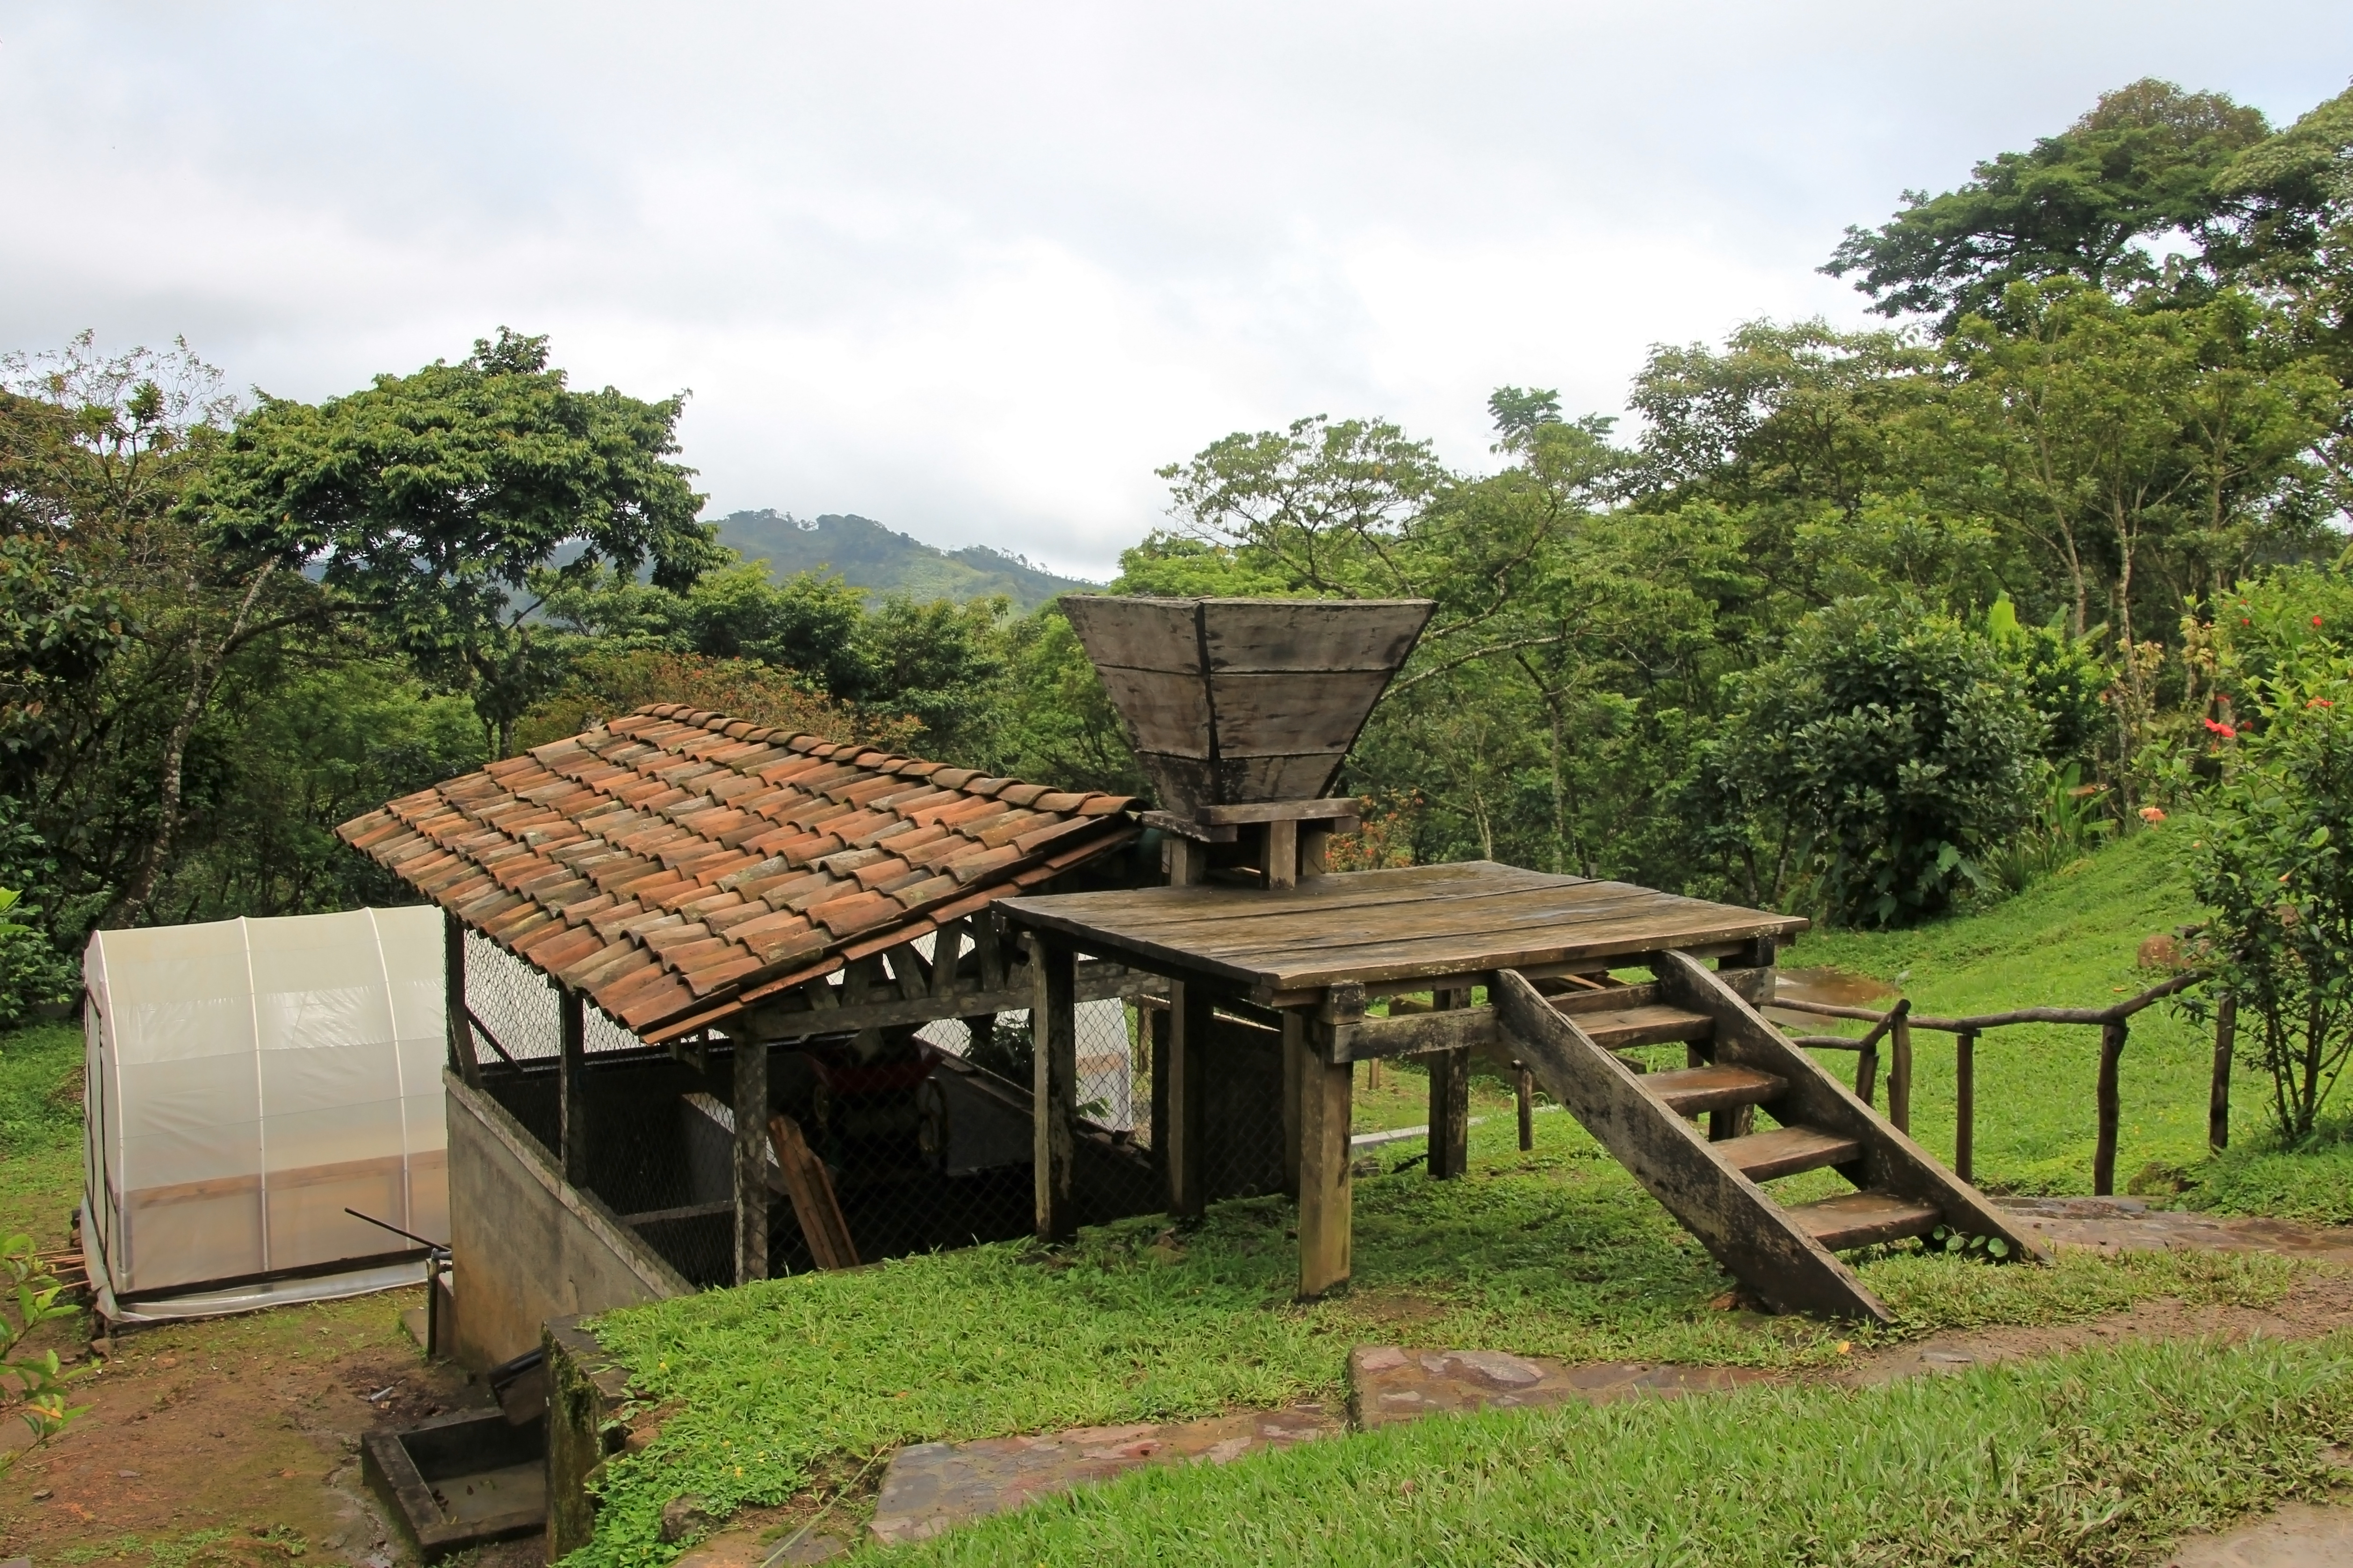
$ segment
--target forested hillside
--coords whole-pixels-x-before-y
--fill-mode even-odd
[[[783,580],[805,573],[831,573],[860,587],[881,593],[902,593],[919,599],[946,598],[960,601],[1002,595],[1019,611],[1033,611],[1057,595],[1094,585],[1050,573],[1019,557],[980,544],[945,552],[860,516],[828,514],[806,521],[768,510],[733,512],[716,521],[716,542],[747,560],[765,563],[773,576]]]
[[[1459,470],[1412,433],[1370,414],[1236,434],[1166,467],[1171,524],[1132,547],[1112,592],[1430,596],[1436,618],[1369,729],[1344,784],[1378,802],[1355,863],[1484,856],[1892,925],[2000,895],[2219,780],[2288,666],[2335,668],[2353,411],[2353,92],[2279,128],[2223,96],[2136,82],[2025,150],[1991,154],[1966,184],[1850,230],[1825,267],[1856,282],[1883,327],[1756,321],[1714,343],[1659,344],[1628,389],[1630,422],[1567,409],[1540,387],[1493,393],[1492,458]],[[999,556],[929,557],[1008,582],[1008,599],[968,595],[964,578],[882,578],[846,545],[896,535],[857,519],[704,522],[676,447],[679,402],[571,386],[544,340],[502,331],[470,352],[317,404],[236,395],[185,346],[112,354],[84,338],[7,357],[0,408],[0,884],[27,889],[33,931],[0,938],[13,1005],[68,983],[62,963],[94,924],[306,911],[394,894],[327,829],[369,805],[638,701],[681,699],[1067,784],[1139,787],[1114,719],[1042,580]],[[778,542],[810,545],[836,574],[793,574]]]

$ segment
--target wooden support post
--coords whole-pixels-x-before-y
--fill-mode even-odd
[[[450,1064],[469,1087],[480,1088],[480,1070],[474,1045],[468,996],[465,927],[454,911],[444,911],[445,1005]]]
[[[2112,1195],[2115,1189],[2115,1170],[2120,1114],[2118,1077],[2120,1059],[2128,1039],[2129,1021],[2121,1018],[2104,1023],[2101,1029],[2100,1058],[2096,1092],[2098,1122],[2093,1173],[2094,1195]]]
[[[1265,886],[1271,889],[1293,888],[1296,885],[1299,876],[1299,823],[1287,818],[1267,823],[1264,829],[1261,871]]]
[[[1957,1096],[1954,1172],[1963,1181],[1973,1181],[1974,1113],[1974,1048],[1976,1034],[1965,1031],[1956,1034],[1956,1079]]]
[[[1073,1184],[1075,1151],[1076,1068],[1075,1031],[1075,955],[1072,950],[1033,934],[1028,939],[1034,997],[1031,1012],[1033,1069],[1033,1163],[1036,1234],[1039,1240],[1057,1245],[1073,1238],[1077,1226]]]
[[[1163,866],[1170,886],[1198,886],[1206,880],[1208,862],[1208,848],[1206,845],[1176,834],[1170,834],[1163,840]]]
[[[1524,1063],[1514,1061],[1517,1116],[1518,1145],[1521,1152],[1531,1152],[1534,1147],[1533,1100],[1534,1086],[1531,1069]]]
[[[1878,1064],[1877,1046],[1875,1040],[1868,1044],[1858,1053],[1854,1093],[1866,1106],[1873,1105],[1874,1099]]]
[[[1294,1008],[1282,1014],[1282,1128],[1285,1195],[1296,1202],[1301,1192],[1301,1098],[1305,1063],[1311,1052],[1304,1016]]]
[[[746,1033],[733,1041],[733,1179],[735,1282],[740,1284],[768,1278],[769,1190],[765,1175],[770,1144],[766,1042]]]
[[[1331,829],[1326,824],[1311,823],[1301,826],[1299,841],[1299,877],[1302,881],[1327,875],[1329,845],[1332,836]]]
[[[1168,1014],[1167,1145],[1164,1164],[1168,1183],[1168,1213],[1182,1223],[1199,1220],[1205,1212],[1208,1188],[1206,1163],[1208,1131],[1208,1043],[1214,1019],[1214,998],[1201,984],[1171,981]]]
[[[1888,1121],[1899,1131],[1909,1133],[1911,1121],[1911,1100],[1914,1061],[1910,1025],[1907,1017],[1896,1020],[1891,1031],[1892,1046],[1888,1081]]]
[[[2230,1085],[2235,1038],[2236,995],[2226,992],[2217,1001],[2215,1041],[2210,1090],[2209,1122],[2209,1147],[2218,1154],[2228,1147],[2230,1111]]]
[[[559,1067],[559,1153],[565,1182],[577,1189],[589,1184],[591,1132],[585,1058],[585,1000],[578,991],[565,989],[559,991],[560,1057]]]
[[[1429,1174],[1434,1179],[1452,1179],[1463,1175],[1467,1168],[1467,1144],[1471,1051],[1466,1048],[1430,1053],[1423,1058],[1429,1067]],[[1467,991],[1440,989],[1433,995],[1437,1010],[1447,1010],[1468,1006],[1470,994]]]
[[[1321,1043],[1299,1053],[1300,1093],[1299,1296],[1314,1298],[1348,1280],[1351,1269],[1352,1188],[1350,1136],[1353,1063],[1331,1064]]]

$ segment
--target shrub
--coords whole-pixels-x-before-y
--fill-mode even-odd
[[[1785,814],[1804,845],[1798,858],[1819,868],[1822,898],[1833,918],[1852,923],[1895,924],[1946,910],[1961,886],[1984,883],[1983,858],[2004,845],[2036,806],[2046,766],[2041,755],[2046,725],[1989,638],[1908,600],[1846,600],[1807,616],[1779,657],[1743,677],[1720,756],[1733,795],[1757,812]]]
[[[2309,1138],[2353,1045],[2353,683],[2341,658],[2309,651],[2288,654],[2269,678],[2242,681],[2238,711],[2253,713],[2245,723],[2207,721],[2223,771],[2209,795],[2210,820],[2198,844],[2197,896],[2214,911],[2205,933],[2219,989],[2238,997],[2241,1037],[2252,1040],[2274,1084],[2273,1114],[2282,1137],[2294,1143]]]
[[[58,952],[45,933],[36,926],[9,917],[13,912],[32,915],[35,911],[20,906],[20,892],[0,888],[0,1028],[15,1027],[42,1006],[61,1005],[71,1000],[79,989],[78,969],[71,960]]]

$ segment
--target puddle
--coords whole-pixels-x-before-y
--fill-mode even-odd
[[[1776,998],[1839,1005],[1863,1006],[1897,994],[1897,988],[1870,978],[1830,967],[1779,970],[1777,979]]]

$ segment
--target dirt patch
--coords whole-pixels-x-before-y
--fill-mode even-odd
[[[2332,1270],[2313,1270],[2300,1276],[2279,1302],[2269,1308],[2194,1304],[2169,1298],[2144,1301],[2125,1311],[2077,1323],[2039,1327],[1999,1326],[1944,1332],[1861,1357],[1836,1380],[1865,1385],[1904,1377],[2059,1354],[2090,1347],[2132,1342],[2210,1339],[2229,1342],[2261,1336],[2291,1340],[2314,1339],[2353,1325],[2353,1275]]]
[[[450,1368],[427,1363],[399,1327],[399,1310],[418,1304],[422,1292],[407,1291],[143,1331],[124,1336],[75,1393],[91,1410],[49,1447],[26,1457],[0,1488],[0,1552],[53,1564],[73,1548],[77,1563],[184,1563],[188,1568],[279,1568],[301,1560],[385,1566],[409,1555],[361,1481],[357,1446],[369,1429],[405,1426],[446,1410],[488,1405],[487,1393]],[[501,1554],[497,1568],[541,1561],[540,1543],[529,1541],[522,1555]],[[24,1434],[13,1423],[0,1443],[20,1447]]]

